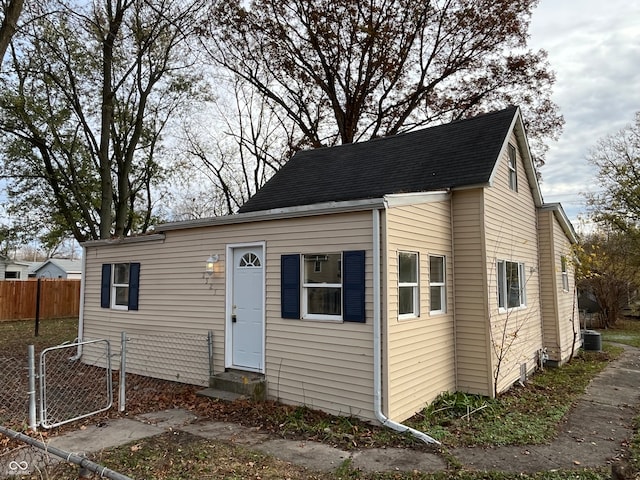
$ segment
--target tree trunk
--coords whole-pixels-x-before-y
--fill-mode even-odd
[[[111,128],[114,112],[114,95],[112,81],[113,51],[115,40],[120,30],[126,6],[118,0],[114,12],[108,11],[109,17],[108,31],[103,41],[103,76],[100,144],[98,153],[100,164],[101,192],[100,221],[100,239],[107,239],[111,237],[113,218],[113,187],[110,152],[111,134]]]
[[[0,27],[0,63],[3,59],[9,44],[17,28],[17,22],[23,7],[24,0],[10,0],[4,9],[4,18]]]

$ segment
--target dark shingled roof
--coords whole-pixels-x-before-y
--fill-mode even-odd
[[[504,110],[404,134],[376,139],[366,142],[342,145],[334,147],[300,151],[251,198],[238,211],[242,213],[321,203],[377,198],[390,194],[429,191],[484,184],[488,182],[518,107],[511,107]]]

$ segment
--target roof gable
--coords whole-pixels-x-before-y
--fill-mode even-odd
[[[61,270],[68,274],[73,273],[81,273],[82,269],[82,264],[80,260],[60,259],[53,259],[53,258],[45,261],[35,268],[34,271],[39,271],[45,267],[50,264],[55,266]]]
[[[300,151],[251,198],[239,209],[240,213],[252,212],[327,202],[338,202],[382,197],[389,194],[432,191],[490,184],[496,163],[519,112],[517,106],[503,110],[447,124],[365,142],[311,150]]]

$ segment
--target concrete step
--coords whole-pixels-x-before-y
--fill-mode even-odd
[[[220,390],[212,388],[206,388],[206,389],[196,392],[197,395],[223,400],[230,402],[239,399],[246,398],[245,396],[240,394],[227,391]]]
[[[256,400],[263,400],[266,396],[266,381],[264,375],[258,373],[235,370],[229,370],[224,372],[217,374],[210,378],[209,385],[211,389],[234,393]]]

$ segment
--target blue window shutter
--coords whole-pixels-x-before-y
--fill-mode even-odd
[[[101,308],[109,308],[110,306],[111,278],[111,272],[112,268],[111,264],[102,264],[101,289]]]
[[[300,319],[300,255],[295,254],[281,256],[281,318]]]
[[[140,263],[130,263],[129,272],[129,280],[128,303],[128,310],[138,310],[139,285]]]
[[[346,322],[365,322],[365,251],[345,251],[343,254],[343,320]]]

